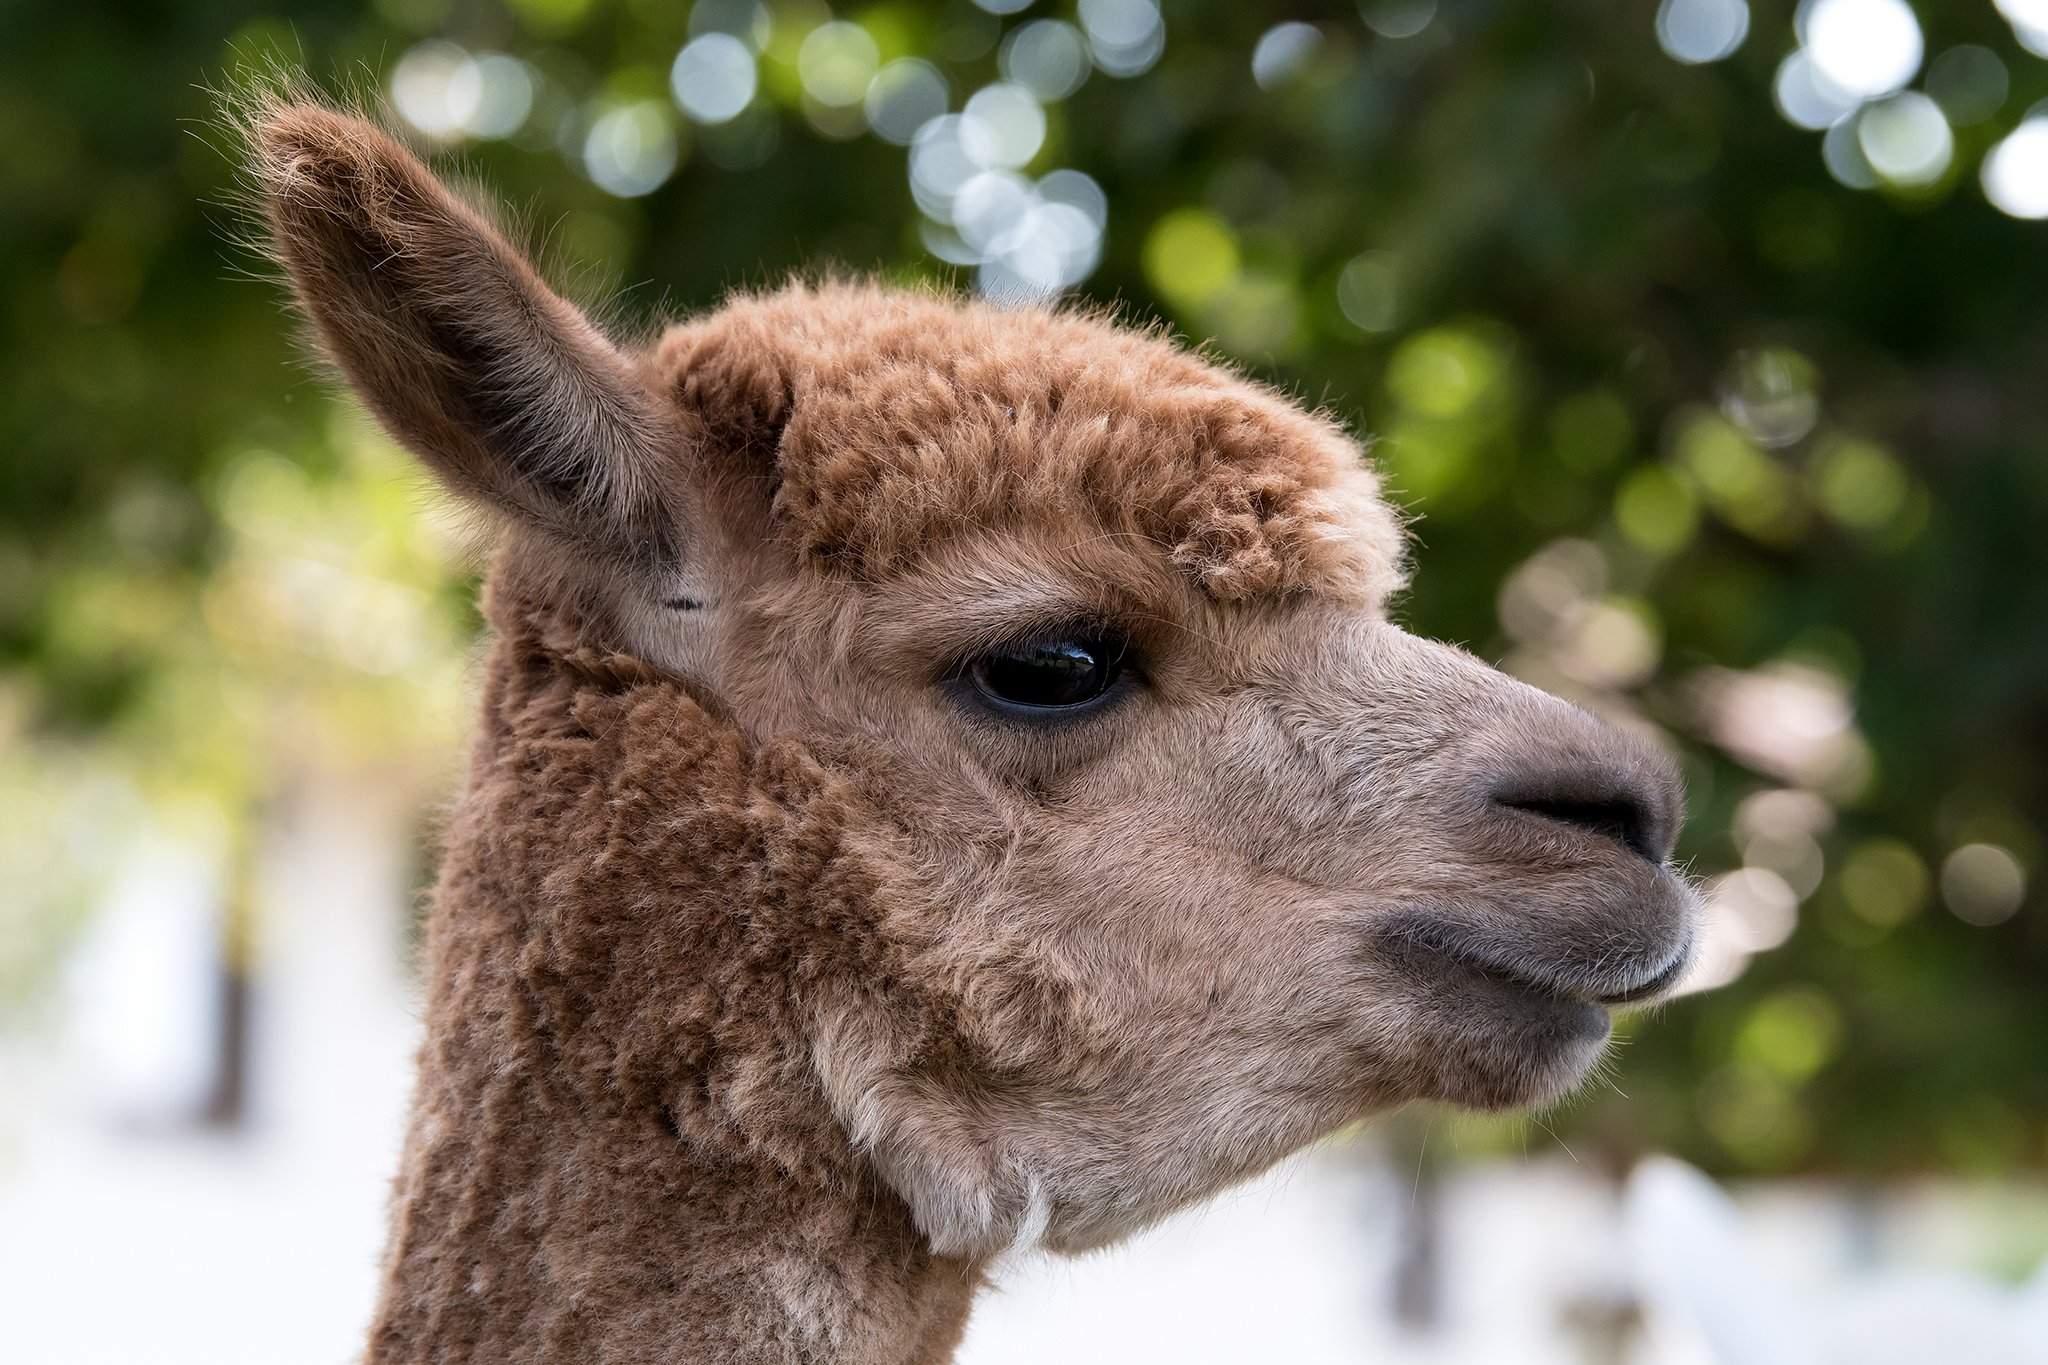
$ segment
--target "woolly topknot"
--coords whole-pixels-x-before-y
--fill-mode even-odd
[[[1311,591],[1378,602],[1401,585],[1404,535],[1358,445],[1330,420],[1177,346],[1159,332],[1120,326],[1095,313],[999,306],[860,283],[828,283],[737,297],[715,313],[669,331],[655,350],[657,370],[680,402],[732,441],[775,449],[778,519],[797,552],[867,580],[889,578],[959,529],[1007,526],[1142,536],[1219,601]]]

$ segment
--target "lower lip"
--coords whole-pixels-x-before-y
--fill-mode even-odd
[[[1438,945],[1404,935],[1380,941],[1380,952],[1389,960],[1411,959],[1411,970],[1440,987],[1445,968],[1466,974],[1494,992],[1512,999],[1521,1007],[1536,1010],[1567,1023],[1570,1033],[1604,1037],[1611,1028],[1609,1008],[1657,993],[1683,969],[1682,959],[1656,978],[1624,996],[1598,998],[1563,990],[1552,984],[1501,969],[1493,965]]]
[[[1504,970],[1486,962],[1439,950],[1439,955],[1521,995],[1562,1005],[1575,1005],[1604,1014],[1608,1009],[1624,1006],[1660,995],[1681,976],[1688,963],[1689,953],[1681,953],[1653,978],[1623,992],[1596,996],[1575,993],[1553,984]]]
[[[1519,1002],[1540,1007],[1572,1025],[1571,1032],[1603,1037],[1611,1029],[1611,1021],[1605,1002],[1567,994],[1545,984],[1500,971],[1488,965],[1449,953],[1438,953],[1443,960],[1471,973],[1498,990],[1511,995]]]
[[[1620,1006],[1651,998],[1658,995],[1677,982],[1688,964],[1690,954],[1681,952],[1669,966],[1649,981],[1627,991],[1597,998],[1597,1003],[1606,1006]]]

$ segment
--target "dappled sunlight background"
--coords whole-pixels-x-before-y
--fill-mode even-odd
[[[1680,851],[1710,896],[1707,946],[1681,1000],[1630,1021],[1609,1079],[1537,1123],[1406,1115],[1349,1136],[1270,1185],[1109,1260],[1019,1269],[966,1358],[1019,1360],[1128,1338],[1144,1358],[1235,1359],[1278,1342],[1303,1359],[1777,1360],[1916,1346],[1830,1305],[1875,1274],[1940,1274],[1923,1314],[1988,1359],[2048,1359],[2048,1312],[2018,1290],[2048,1253],[2048,843],[2048,275],[2048,2],[1364,0],[1276,9],[1206,0],[695,0],[227,0],[110,20],[77,5],[13,11],[0,57],[0,347],[0,1068],[0,1262],[0,1356],[30,1360],[341,1360],[367,1309],[411,1032],[411,949],[438,811],[459,774],[478,621],[470,531],[389,442],[302,363],[277,290],[244,246],[234,161],[211,95],[285,66],[367,104],[505,202],[558,281],[632,332],[803,267],[945,282],[1015,304],[1075,297],[1166,323],[1359,430],[1415,524],[1420,574],[1400,617],[1672,747],[1687,768],[1693,816]],[[150,1336],[77,1326],[112,1257],[157,1316]],[[1804,1288],[1782,1304],[1723,1266],[1755,1255]],[[1663,1152],[1740,1193],[1740,1214],[1666,1165],[1624,1174]],[[1250,1284],[1272,1309],[1241,1346],[1225,1324]],[[1755,1354],[1774,1333],[1808,1355]]]

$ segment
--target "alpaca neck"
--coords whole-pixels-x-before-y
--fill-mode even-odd
[[[854,981],[879,990],[886,967],[863,925],[869,875],[847,845],[846,794],[800,754],[755,748],[701,710],[683,689],[610,658],[594,661],[554,648],[502,592],[491,603],[502,634],[493,650],[470,782],[451,824],[427,932],[427,1038],[396,1197],[383,1293],[367,1356],[372,1365],[534,1362],[931,1365],[950,1359],[981,1277],[978,1264],[934,1255],[903,1202],[856,1152],[823,1096],[809,1049],[820,993]]]
[[[367,1365],[453,1365],[463,1362],[636,1365],[700,1360],[746,1365],[844,1362],[848,1365],[936,1365],[951,1360],[980,1277],[975,1267],[930,1256],[899,1202],[879,1189],[832,1191],[810,1187],[768,1164],[701,1150],[654,1114],[570,1105],[537,1070],[516,1066],[475,1085],[424,1078],[399,1185],[385,1287],[371,1338]]]

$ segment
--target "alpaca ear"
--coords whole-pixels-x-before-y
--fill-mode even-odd
[[[681,439],[623,356],[584,314],[549,289],[523,255],[394,139],[365,121],[317,105],[280,102],[256,109],[246,122],[250,161],[275,254],[327,354],[382,423],[458,493],[492,505],[608,557],[642,561],[673,557],[680,511],[659,475]]]

